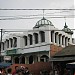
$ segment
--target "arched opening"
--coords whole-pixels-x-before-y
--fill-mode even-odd
[[[36,45],[38,42],[38,34],[36,33],[34,33],[34,39],[36,41],[34,41]]]
[[[15,37],[13,37],[13,47],[17,47],[17,38]]]
[[[33,62],[33,56],[30,56],[29,59],[29,64],[32,64]]]
[[[42,57],[41,55],[40,61],[43,62],[48,62],[49,61],[49,57],[45,55],[43,55]]]
[[[27,36],[23,36],[24,40],[24,45],[27,46]]]
[[[21,63],[24,64],[25,64],[25,57],[23,55],[21,58]]]
[[[29,44],[32,45],[33,43],[32,39],[32,35],[31,34],[27,35],[29,36]]]
[[[40,32],[40,36],[41,42],[45,42],[45,32],[41,31]]]
[[[15,57],[15,64],[19,64],[19,58],[17,57]]]

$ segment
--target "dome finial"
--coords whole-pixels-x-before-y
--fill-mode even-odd
[[[66,17],[64,17],[65,21],[65,25],[64,28],[67,28],[68,27],[66,23]]]
[[[67,28],[68,27],[65,21],[65,25],[64,28]]]
[[[65,25],[63,29],[62,29],[65,33],[72,34],[73,34],[73,30],[72,32],[71,29],[69,29],[66,23],[66,18],[65,21]],[[65,18],[65,17],[64,16],[64,18]]]

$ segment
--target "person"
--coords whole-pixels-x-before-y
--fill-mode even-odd
[[[18,73],[19,67],[17,66],[15,66],[15,70],[13,71],[12,75],[16,75],[17,71]]]
[[[13,70],[10,68],[8,68],[7,71],[7,75],[12,75],[11,71]]]
[[[25,67],[23,74],[24,75],[30,75],[30,73],[28,69],[28,67]]]
[[[64,75],[70,75],[69,71],[66,69],[64,69]]]
[[[6,69],[2,69],[2,71],[1,75],[6,75],[7,73],[6,74]]]
[[[16,73],[19,75],[23,75],[22,71],[20,70]]]
[[[53,70],[51,70],[49,75],[53,75]]]

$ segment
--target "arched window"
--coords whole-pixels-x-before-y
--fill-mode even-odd
[[[26,47],[27,45],[27,36],[24,36],[24,43]]]
[[[54,31],[51,31],[51,42],[55,41],[54,40]]]
[[[58,40],[57,35],[58,37],[58,32],[56,32],[55,35],[55,42],[56,44]]]
[[[34,41],[36,45],[38,42],[38,34],[36,33],[34,33]]]
[[[32,54],[29,58],[29,64],[32,64],[33,62],[33,58]]]
[[[62,35],[60,33],[59,35],[59,45],[61,45],[61,41],[63,41],[61,39]]]
[[[21,64],[25,64],[25,57],[23,55],[21,58]]]
[[[15,64],[19,64],[19,58],[17,57],[15,57]]]
[[[70,38],[68,38],[68,46],[70,43]]]
[[[45,55],[43,55],[42,57],[41,55],[40,61],[43,62],[48,62],[49,61],[49,57]]]
[[[65,36],[63,34],[62,39],[62,45],[64,45]]]
[[[7,48],[9,48],[9,41],[10,40],[6,39]]]
[[[41,42],[45,42],[45,32],[41,31],[40,32],[40,36]]]
[[[29,36],[29,42],[31,46],[33,42],[32,41],[32,35],[31,34],[27,35]]]
[[[67,46],[68,42],[68,37],[65,37],[65,46]]]
[[[13,37],[13,47],[17,47],[17,38],[15,37]]]

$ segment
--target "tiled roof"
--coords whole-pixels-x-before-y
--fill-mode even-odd
[[[68,56],[75,55],[75,45],[70,45],[72,46],[68,46],[64,48],[60,51],[54,55],[54,57],[59,56]]]

